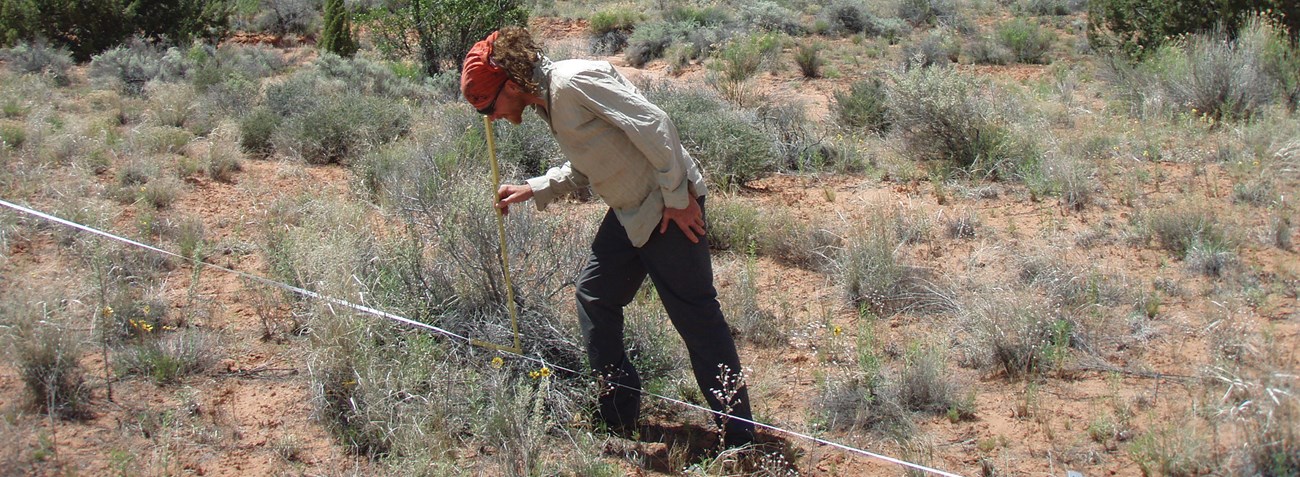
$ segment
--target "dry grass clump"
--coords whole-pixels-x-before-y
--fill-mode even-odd
[[[1039,375],[1056,367],[1067,357],[1076,325],[1074,321],[1059,308],[1034,295],[1023,291],[987,290],[972,296],[959,312],[965,330],[970,333],[970,340],[963,345],[963,361],[978,368],[1002,372],[1007,378],[1015,379]]]
[[[198,374],[210,369],[219,361],[218,340],[214,333],[201,329],[188,327],[178,330],[166,325],[153,326],[146,323],[128,324],[138,331],[138,337],[115,355],[115,363],[120,374],[145,376],[161,384],[175,383],[187,375]]]
[[[6,357],[16,364],[31,405],[40,412],[67,419],[78,419],[87,415],[91,390],[85,381],[84,371],[78,363],[83,352],[81,345],[82,336],[65,324],[63,314],[68,311],[56,300],[46,300],[9,289],[0,301],[0,320],[4,333],[0,338],[5,345]]]
[[[718,275],[729,283],[729,287],[721,289],[719,299],[723,306],[724,314],[729,324],[741,338],[762,346],[774,347],[785,344],[789,338],[789,331],[782,320],[759,303],[759,291],[757,264],[752,256],[740,258],[720,269]]]
[[[898,249],[903,243],[895,234],[896,227],[890,225],[894,219],[883,214],[867,223],[872,224],[859,231],[854,231],[846,238],[844,247],[834,259],[834,268],[848,300],[857,308],[865,308],[882,317],[904,312],[934,313],[954,309],[953,293],[943,284],[936,282],[932,272],[927,269],[903,263]]]

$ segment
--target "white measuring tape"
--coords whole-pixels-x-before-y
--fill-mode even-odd
[[[498,351],[507,355],[578,376],[586,375],[574,370],[548,363],[539,358],[527,356],[498,346],[482,346],[478,341],[429,324],[417,321],[370,307],[353,303],[248,273],[213,264],[203,263],[203,267],[209,267],[304,296],[427,330],[477,346]],[[948,477],[961,477],[960,475],[857,448],[760,422],[731,415],[677,399],[616,383],[611,383],[617,386],[690,409],[699,410],[720,417],[747,423],[779,433],[839,449],[847,452],[928,473]],[[1,206],[112,240],[191,262],[196,261],[182,255],[51,215],[0,199]]]

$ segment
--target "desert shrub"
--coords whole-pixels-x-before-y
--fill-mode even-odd
[[[1056,368],[1068,355],[1074,323],[1069,317],[1062,315],[1061,310],[1023,292],[1012,291],[1007,293],[986,292],[975,298],[975,302],[962,305],[959,312],[967,329],[971,330],[973,340],[967,345],[965,361],[979,367],[999,370],[1012,379],[1038,375]]]
[[[6,312],[0,314],[6,324],[16,331],[7,345],[32,404],[43,413],[64,418],[74,419],[86,416],[91,392],[84,382],[84,372],[78,364],[81,353],[78,334],[62,327],[52,317],[53,310],[49,307],[30,303],[7,303]]]
[[[458,71],[461,63],[473,44],[499,28],[510,25],[525,26],[528,22],[528,9],[521,0],[503,0],[491,3],[468,0],[415,0],[381,8],[372,9],[366,20],[368,29],[377,33],[374,38],[378,48],[391,58],[414,56],[418,58],[427,76],[434,76],[445,71]]]
[[[739,5],[741,20],[744,24],[749,25],[763,31],[784,33],[793,36],[803,35],[807,30],[798,22],[799,14],[782,5],[778,2],[767,0],[761,0],[755,2]]]
[[[935,28],[926,33],[917,43],[906,45],[903,49],[904,64],[906,68],[911,68],[948,65],[957,62],[961,53],[961,45],[959,37],[947,28]]]
[[[0,121],[0,147],[15,149],[21,149],[26,141],[27,137],[26,129],[22,124],[8,121]]]
[[[1067,15],[1084,3],[1078,0],[1020,0],[1017,5],[1017,9],[1022,12],[1032,15],[1041,16],[1056,16]]]
[[[644,23],[638,26],[628,38],[624,58],[630,65],[638,68],[655,59],[662,57],[669,45],[684,37],[685,33],[691,26],[687,24],[674,24],[662,21]]]
[[[853,82],[847,92],[837,91],[833,94],[834,99],[831,108],[840,125],[852,128],[865,129],[872,132],[881,133],[887,132],[892,124],[887,88],[882,80],[878,78],[873,78]]]
[[[135,39],[127,44],[113,48],[94,57],[90,64],[90,77],[96,81],[132,95],[138,95],[144,92],[146,84],[152,81],[177,81],[183,79],[193,65],[178,48],[164,48],[146,42],[140,39]]]
[[[708,223],[706,229],[710,247],[719,250],[729,250],[744,253],[756,247],[756,240],[762,230],[758,211],[755,207],[735,199],[728,195],[719,195],[719,197],[711,197],[708,202],[706,211]]]
[[[244,152],[263,156],[271,153],[274,149],[271,139],[282,121],[281,116],[266,107],[258,107],[239,120],[240,140],[240,145]]]
[[[294,154],[311,164],[346,162],[369,149],[383,144],[405,134],[409,127],[410,112],[403,104],[389,99],[352,93],[327,95],[321,98],[302,114],[289,116],[272,134],[271,141],[275,150]]]
[[[214,180],[228,183],[233,181],[234,173],[241,171],[243,167],[240,161],[241,157],[238,144],[223,130],[220,134],[214,134],[209,141],[204,156],[208,176]]]
[[[820,78],[825,61],[821,56],[821,52],[824,47],[816,43],[804,43],[799,45],[795,55],[795,61],[803,77],[813,79]]]
[[[519,126],[494,128],[498,136],[497,147],[498,160],[512,161],[517,165],[519,172],[529,177],[539,176],[549,168],[549,162],[564,155],[551,133],[549,124],[536,115],[528,114]]]
[[[320,3],[316,0],[261,0],[263,6],[252,22],[253,29],[279,36],[286,35],[306,36],[318,31],[321,18],[321,12],[317,7]]]
[[[906,409],[901,405],[891,389],[878,383],[881,377],[877,376],[839,378],[829,379],[821,385],[818,393],[813,402],[821,422],[819,426],[827,430],[841,432],[861,429],[905,435],[914,429],[915,425]]]
[[[723,311],[729,324],[739,337],[757,345],[768,347],[780,346],[788,342],[788,331],[781,326],[782,321],[770,311],[762,307],[759,302],[758,270],[756,260],[750,255],[736,261],[721,271],[731,277],[729,286],[720,290],[719,300],[723,305]]]
[[[956,4],[951,0],[900,0],[898,4],[898,16],[915,26],[933,25],[940,22],[951,23],[957,14]]]
[[[1117,51],[1137,59],[1155,51],[1169,39],[1192,33],[1206,33],[1217,27],[1225,27],[1230,34],[1257,12],[1263,12],[1290,31],[1292,39],[1300,34],[1300,4],[1284,0],[1233,0],[1209,4],[1196,0],[1094,0],[1088,2],[1088,40],[1092,48]]]
[[[723,46],[716,54],[717,61],[711,65],[721,75],[716,78],[716,87],[722,95],[735,103],[742,106],[749,104],[751,99],[748,83],[762,69],[771,68],[780,53],[780,44],[776,34],[768,34],[734,37]]]
[[[1075,210],[1080,210],[1093,203],[1100,186],[1095,176],[1096,172],[1086,159],[1077,158],[1062,154],[1048,154],[1035,166],[1023,171],[1025,183],[1034,194],[1058,197],[1061,204]]]
[[[219,355],[215,352],[217,347],[216,337],[213,333],[197,328],[185,328],[175,331],[167,331],[149,324],[150,330],[135,343],[129,345],[116,355],[115,363],[120,374],[145,376],[161,384],[175,383],[185,376],[200,373],[214,366],[219,360]]]
[[[1033,64],[1047,63],[1050,59],[1046,57],[1051,48],[1055,35],[1049,30],[1042,27],[1036,22],[1020,18],[1016,18],[997,27],[996,34],[1000,44],[1010,51],[1012,56],[1017,62]]]
[[[632,32],[638,24],[645,19],[645,14],[625,7],[613,7],[595,12],[589,19],[589,30],[593,36],[600,37],[612,32]]]
[[[1000,41],[991,36],[986,35],[976,39],[966,48],[966,52],[972,62],[979,64],[1005,65],[1015,61],[1014,53]]]
[[[926,345],[913,342],[907,349],[903,357],[903,365],[900,370],[895,384],[899,403],[908,410],[937,414],[947,413],[951,410],[956,414],[971,414],[971,405],[962,403],[963,398],[958,395],[958,384],[946,369],[947,354],[943,345],[933,344]]]
[[[842,249],[834,258],[833,266],[846,298],[855,308],[868,310],[878,316],[884,317],[906,312],[929,313],[952,309],[952,292],[943,285],[935,282],[931,271],[905,263],[898,248],[899,241],[892,229],[883,225],[890,222],[882,217],[867,228],[851,232]]]
[[[890,109],[893,113],[895,130],[901,131],[907,148],[923,159],[947,160],[966,170],[999,178],[1016,178],[1023,168],[1036,162],[1039,156],[1026,141],[1015,136],[987,98],[987,86],[974,77],[951,68],[915,68],[903,73],[893,74],[893,85],[888,91]]]
[[[703,91],[683,90],[660,84],[652,86],[644,91],[648,98],[663,109],[676,124],[684,144],[695,158],[703,162],[711,180],[725,187],[737,187],[771,173],[775,166],[775,156],[771,139],[766,136],[760,122],[753,112],[736,108],[716,96]]]
[[[807,118],[806,107],[802,101],[784,101],[772,100],[758,107],[757,112],[767,134],[773,138],[777,158],[780,162],[779,167],[792,171],[814,172],[834,167],[844,171],[852,171],[857,166],[831,143],[820,137]]]
[[[1188,415],[1176,421],[1156,423],[1153,428],[1135,437],[1125,450],[1140,470],[1147,475],[1188,476],[1213,474],[1214,470],[1212,445],[1205,437],[1208,430],[1195,426],[1195,418]]]
[[[149,104],[145,116],[149,122],[158,125],[179,128],[184,127],[196,109],[196,93],[191,85],[180,83],[147,83],[145,90]]]
[[[1115,81],[1127,94],[1123,95],[1136,111],[1152,110],[1169,114],[1190,112],[1194,115],[1215,120],[1249,119],[1279,98],[1289,98],[1295,72],[1282,72],[1291,68],[1279,66],[1294,62],[1296,48],[1287,45],[1284,35],[1268,22],[1250,21],[1232,41],[1223,32],[1192,35],[1182,42],[1165,45],[1141,63],[1133,64],[1116,61],[1111,64]]]
[[[12,71],[19,73],[37,74],[49,77],[62,86],[67,86],[70,82],[68,71],[74,63],[70,52],[63,48],[53,47],[42,41],[37,41],[33,43],[21,43],[9,48],[0,49],[0,58],[6,62],[6,66]]]
[[[1189,252],[1198,244],[1217,244],[1210,247],[1218,250],[1219,246],[1228,243],[1224,229],[1213,215],[1190,209],[1170,208],[1152,212],[1141,218],[1144,235],[1157,241],[1160,247],[1172,253],[1179,258],[1186,258]]]
[[[345,58],[353,56],[359,48],[358,42],[353,35],[350,17],[350,13],[342,0],[325,0],[324,11],[324,26],[317,45],[320,49]]]

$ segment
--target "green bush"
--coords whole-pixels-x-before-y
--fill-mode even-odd
[[[831,105],[831,109],[840,125],[851,128],[862,129],[879,133],[887,132],[890,128],[892,123],[888,95],[884,82],[878,78],[873,78],[854,82],[850,85],[850,89],[846,92],[838,91],[834,93],[834,101]]]
[[[1049,60],[1046,56],[1051,47],[1054,40],[1054,36],[1051,31],[1043,28],[1038,23],[1021,18],[1017,18],[999,26],[996,33],[1001,45],[1011,52],[1012,57],[1018,62],[1022,63],[1037,64],[1047,63]]]
[[[889,90],[889,106],[893,114],[895,130],[901,131],[908,149],[923,159],[948,160],[967,170],[997,177],[1016,178],[1023,168],[1036,162],[1039,156],[1031,147],[1015,136],[982,93],[986,90],[985,84],[974,77],[951,68],[924,67],[893,75],[894,84]]]
[[[903,49],[904,66],[908,68],[937,66],[945,66],[958,61],[962,50],[961,40],[949,28],[934,28],[925,34],[917,43],[905,45]]]
[[[287,117],[271,136],[275,150],[297,155],[310,164],[344,163],[369,149],[395,139],[406,133],[410,123],[410,112],[403,104],[389,99],[352,93],[326,95],[319,103],[301,114]]]
[[[324,10],[324,27],[317,45],[319,49],[347,58],[353,56],[360,47],[353,36],[350,18],[350,13],[345,6],[343,0],[326,0]]]
[[[822,77],[822,71],[825,61],[821,56],[822,46],[815,43],[804,43],[799,45],[795,55],[795,61],[800,71],[804,78],[814,79]]]
[[[894,230],[883,225],[889,221],[883,216],[863,230],[854,231],[834,259],[833,265],[846,298],[856,309],[869,311],[878,316],[885,317],[906,312],[931,313],[951,309],[951,292],[945,291],[944,287],[932,281],[934,277],[926,269],[909,265],[903,261],[897,247],[899,240]]]
[[[226,33],[231,3],[225,0],[160,0],[145,2],[122,0],[90,0],[73,2],[12,0],[0,4],[0,38],[5,45],[44,38],[61,48],[67,48],[77,60],[84,61],[99,53],[121,44],[134,34],[152,40],[164,39],[175,44],[185,44],[195,39],[218,40]]]
[[[490,3],[471,0],[412,0],[388,9],[374,9],[366,20],[377,33],[376,40],[380,49],[398,57],[412,55],[419,59],[427,75],[434,76],[446,70],[457,71],[470,48],[493,31],[508,25],[526,26],[529,12],[522,0],[504,0]]]
[[[677,24],[661,21],[644,23],[638,26],[628,39],[624,57],[630,65],[638,68],[655,59],[662,57],[669,45],[685,37],[685,32],[693,26],[689,24]]]
[[[1156,240],[1160,247],[1172,253],[1180,259],[1185,258],[1194,247],[1212,244],[1216,249],[1227,243],[1225,232],[1215,217],[1209,214],[1185,209],[1169,209],[1150,213],[1143,218],[1142,223],[1147,236]]]
[[[268,108],[260,106],[239,120],[240,140],[240,145],[245,152],[264,156],[270,154],[274,149],[271,139],[282,121],[281,117]]]
[[[701,91],[681,90],[664,85],[656,85],[646,90],[647,97],[664,110],[675,123],[684,144],[695,158],[701,161],[711,180],[727,188],[739,187],[750,181],[766,176],[774,170],[776,159],[772,138],[766,136],[761,123],[754,113],[734,107],[718,97]]]
[[[632,32],[645,17],[643,13],[624,7],[613,7],[596,12],[589,19],[589,29],[593,36],[602,36],[611,32]]]
[[[26,129],[22,124],[8,121],[0,122],[0,145],[5,148],[20,149],[26,141]]]
[[[24,386],[34,406],[42,412],[54,416],[69,419],[86,418],[90,400],[90,388],[85,384],[84,373],[78,362],[82,353],[77,334],[56,324],[49,319],[51,311],[42,306],[40,310],[31,304],[19,304],[16,308],[9,302],[10,308],[0,315],[5,318],[5,324],[18,332],[6,345],[15,361]]]
[[[161,384],[175,383],[185,376],[200,373],[214,366],[219,359],[216,353],[216,337],[210,332],[195,328],[186,328],[173,332],[167,332],[159,327],[150,326],[150,330],[135,343],[127,347],[119,354],[115,363],[120,374],[146,376]]]
[[[1226,0],[1210,3],[1199,0],[1092,0],[1088,2],[1088,40],[1093,48],[1118,51],[1137,59],[1157,50],[1168,39],[1191,33],[1206,33],[1217,27],[1224,27],[1231,37],[1239,25],[1243,25],[1255,12],[1265,12],[1274,20],[1285,26],[1293,39],[1300,35],[1300,3],[1288,0]]]
[[[982,64],[1003,65],[1011,63],[1015,61],[1015,57],[1012,51],[1000,41],[990,36],[983,36],[974,40],[967,49],[967,53],[971,61],[976,64]]]

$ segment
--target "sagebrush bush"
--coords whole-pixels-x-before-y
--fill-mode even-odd
[[[104,85],[132,95],[138,95],[144,92],[146,84],[152,81],[178,81],[184,79],[193,65],[184,55],[182,51],[176,48],[166,48],[148,43],[139,39],[135,39],[128,43],[111,49],[93,57],[90,63],[90,78]]]
[[[274,149],[272,142],[272,137],[282,121],[281,116],[266,107],[258,107],[239,120],[240,140],[240,145],[243,151],[252,154],[263,156],[270,154]]]
[[[685,37],[685,32],[693,27],[688,24],[674,24],[662,21],[643,23],[636,28],[627,40],[624,58],[630,65],[638,68],[655,59],[661,58],[669,45]]]
[[[741,21],[745,24],[763,31],[784,33],[793,36],[798,36],[806,33],[806,28],[799,23],[799,14],[793,11],[777,2],[768,0],[760,0],[739,5]]]
[[[67,86],[70,82],[68,72],[74,63],[70,52],[64,48],[53,47],[42,41],[37,41],[33,43],[20,43],[10,48],[0,49],[0,59],[4,60],[9,69],[17,73],[28,73],[46,76],[54,80],[59,86]]]
[[[917,43],[905,45],[903,52],[904,66],[909,69],[920,67],[943,66],[958,62],[962,49],[961,40],[950,29],[941,27],[930,30]]]
[[[975,40],[966,48],[966,52],[970,60],[976,64],[984,64],[1003,65],[1011,63],[1015,60],[1013,52],[1000,41],[999,41],[992,36],[984,35]]]
[[[1216,122],[1224,120],[1248,120],[1279,100],[1293,110],[1300,75],[1297,71],[1300,60],[1300,50],[1276,24],[1260,18],[1252,18],[1232,37],[1222,31],[1191,35],[1179,41],[1166,44],[1147,55],[1141,62],[1132,63],[1117,59],[1110,61],[1111,76],[1133,111],[1141,113],[1184,114]]]
[[[974,301],[962,305],[959,312],[966,328],[972,332],[972,342],[967,345],[965,361],[982,368],[992,368],[1002,372],[1010,379],[1039,375],[1056,368],[1067,356],[1074,327],[1073,321],[1061,314],[1061,309],[1052,307],[1038,298],[1022,291],[1010,291],[1004,293],[990,292],[974,297]]]
[[[410,112],[404,104],[390,99],[353,93],[325,95],[301,115],[288,116],[272,133],[271,141],[276,151],[294,155],[311,164],[345,163],[372,148],[393,140],[406,133],[409,128]]]
[[[1032,21],[1022,18],[1016,18],[997,27],[996,34],[1000,44],[1010,51],[1013,58],[1019,63],[1039,64],[1046,63],[1050,61],[1046,54],[1050,51],[1055,38],[1053,33],[1039,25],[1036,21]]]
[[[1224,228],[1214,215],[1189,208],[1169,208],[1151,212],[1140,219],[1143,235],[1156,240],[1160,247],[1172,253],[1179,258],[1185,258],[1190,250],[1197,244],[1227,244],[1227,238]]]
[[[775,166],[774,140],[764,133],[762,125],[753,112],[739,109],[707,91],[684,90],[662,84],[650,86],[643,91],[649,99],[664,110],[675,123],[683,142],[694,157],[702,162],[710,180],[725,187],[738,187],[771,173]]]
[[[813,408],[818,410],[818,416],[822,422],[817,426],[827,430],[843,432],[862,429],[886,433],[908,434],[915,426],[911,417],[891,389],[878,383],[882,378],[878,375],[871,376],[829,379],[821,385],[817,396],[813,400]]]
[[[895,131],[901,131],[907,148],[922,159],[948,160],[969,171],[1005,178],[1015,178],[1023,166],[1037,161],[1038,156],[1023,140],[1015,136],[990,102],[987,83],[951,68],[923,67],[892,75],[893,85],[888,89],[890,109],[893,113]]]
[[[904,408],[914,411],[936,414],[942,414],[961,407],[962,398],[959,394],[959,386],[946,367],[947,355],[944,345],[912,343],[907,349],[904,355],[903,365],[899,372],[896,383],[898,401]],[[969,413],[970,409],[956,411]]]
[[[564,156],[553,136],[549,125],[537,115],[527,114],[519,126],[494,127],[498,136],[497,145],[498,160],[515,162],[522,174],[529,177],[539,176],[551,166],[550,161]]]
[[[196,109],[196,94],[192,86],[182,83],[148,83],[144,91],[149,101],[148,108],[145,113],[146,120],[152,124],[180,128],[185,126]]]
[[[899,0],[898,5],[898,16],[915,26],[933,25],[939,22],[951,23],[957,14],[957,6],[953,0]]]
[[[837,90],[833,95],[834,101],[831,106],[832,111],[841,126],[858,129],[865,129],[870,132],[881,133],[887,132],[892,124],[892,117],[889,106],[889,99],[885,83],[880,78],[872,78],[853,82],[847,92]]]

